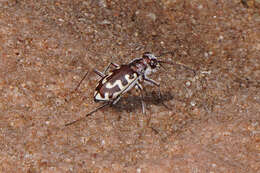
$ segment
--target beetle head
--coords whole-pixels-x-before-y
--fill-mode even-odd
[[[153,70],[159,67],[160,65],[158,61],[156,56],[153,54],[149,52],[145,52],[143,55],[143,58],[152,70]]]

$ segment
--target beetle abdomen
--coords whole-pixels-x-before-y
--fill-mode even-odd
[[[95,91],[94,98],[97,101],[111,101],[117,98],[119,95],[124,93],[131,89],[137,81],[138,77],[138,74],[131,69],[128,65],[123,65],[119,68],[114,70],[99,81]]]

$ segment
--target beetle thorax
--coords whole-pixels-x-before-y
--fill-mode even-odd
[[[149,53],[145,54],[144,54],[142,58],[138,58],[133,60],[129,65],[132,69],[140,75],[142,76],[146,76],[152,74],[150,73],[156,72],[156,70],[159,64],[158,63],[156,57],[152,54],[147,54]]]
[[[152,72],[155,72],[150,66],[149,64],[146,64],[146,69],[145,67],[143,74],[144,72],[144,76],[150,75]]]
[[[159,64],[156,57],[152,54],[148,53],[146,53],[142,56],[144,57],[142,58],[144,63],[146,67],[144,70],[144,75],[146,76],[152,73],[156,72],[156,71],[159,66]]]

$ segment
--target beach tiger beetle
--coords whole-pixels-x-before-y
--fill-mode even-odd
[[[142,112],[145,113],[145,105],[142,91],[144,87],[140,83],[145,82],[154,86],[158,87],[159,93],[159,98],[161,98],[160,84],[153,80],[147,77],[161,67],[166,70],[166,69],[162,64],[180,65],[196,74],[194,70],[182,64],[173,62],[167,61],[158,60],[158,56],[159,57],[166,54],[171,54],[174,52],[167,52],[161,55],[157,56],[149,52],[145,52],[141,58],[137,58],[133,59],[129,64],[118,65],[114,63],[110,63],[107,67],[103,73],[95,69],[94,68],[94,73],[101,77],[101,78],[96,87],[94,95],[94,101],[100,101],[104,102],[104,103],[85,115],[85,116],[78,119],[69,123],[65,124],[65,126],[69,126],[91,115],[101,109],[109,105],[113,105],[117,103],[123,95],[134,87],[140,91],[141,95]],[[81,82],[85,79],[89,72],[87,72],[77,86],[75,90],[80,86]],[[115,69],[111,70],[110,69],[112,65]]]

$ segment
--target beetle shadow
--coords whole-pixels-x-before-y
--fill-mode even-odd
[[[136,95],[132,96],[133,95],[130,95],[126,97],[122,97],[118,103],[114,105],[112,105],[112,109],[113,109],[118,112],[124,112],[122,111],[132,112],[135,110],[139,109],[142,110],[141,98],[141,94],[140,96]],[[162,106],[166,107],[164,103],[165,102],[173,99],[173,95],[169,92],[162,92],[160,97],[158,92],[152,91],[153,92],[148,92],[144,94],[144,102],[146,106],[146,110],[149,105],[155,105]]]

